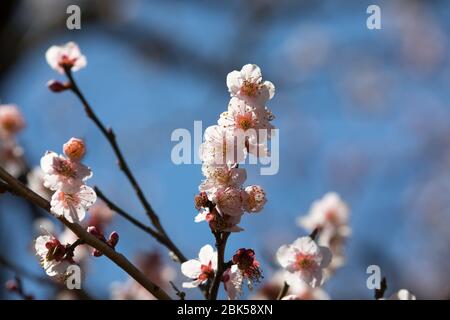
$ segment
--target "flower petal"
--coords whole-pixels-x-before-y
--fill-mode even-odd
[[[181,270],[184,275],[192,279],[196,279],[201,273],[201,262],[195,259],[193,259],[187,261],[182,264],[181,265]]]

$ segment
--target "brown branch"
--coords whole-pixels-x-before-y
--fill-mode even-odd
[[[86,231],[83,227],[76,223],[71,223],[63,217],[57,217],[61,222],[87,244],[101,252],[117,265],[121,268],[140,284],[153,295],[158,299],[170,300],[171,299],[166,292],[147,278],[144,274],[139,271],[132,263],[128,261],[126,257],[116,251],[108,245]],[[5,171],[1,166],[0,168],[0,179],[1,179],[8,184],[9,191],[31,202],[41,208],[45,210],[51,214],[49,202],[28,188],[18,180]]]
[[[109,208],[117,213],[123,217],[137,227],[153,237],[168,249],[175,254],[180,263],[187,261],[187,260],[184,256],[179,250],[167,237],[163,235],[136,219],[124,210],[112,202],[109,198],[104,195],[98,187],[94,187],[98,197],[104,201]]]
[[[65,68],[65,73],[70,82],[72,91],[79,99],[83,105],[87,115],[96,125],[105,137],[111,146],[117,158],[119,168],[125,175],[134,189],[137,196],[144,208],[153,225],[159,233],[164,239],[166,245],[177,257],[182,262],[186,261],[185,257],[168,236],[160,222],[159,218],[144,195],[142,190],[129,167],[118,145],[115,134],[111,128],[107,129],[95,113],[93,109],[87,101],[74,80],[72,73],[69,67]]]
[[[214,279],[211,286],[209,297],[210,300],[216,300],[217,298],[218,291],[222,278],[223,274],[225,270],[225,259],[224,257],[227,240],[231,232],[221,232],[219,233],[214,233],[216,240],[216,247],[218,252],[218,256],[217,269]]]
[[[276,299],[277,300],[282,300],[283,297],[286,296],[287,293],[289,289],[289,285],[285,282],[284,282],[283,286],[280,291]]]

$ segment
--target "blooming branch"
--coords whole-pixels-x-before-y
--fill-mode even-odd
[[[126,161],[117,141],[115,134],[112,128],[107,128],[98,117],[79,88],[73,76],[72,71],[76,71],[86,66],[87,62],[86,57],[82,55],[77,45],[72,41],[63,46],[53,46],[46,52],[46,58],[49,65],[58,72],[67,76],[69,82],[65,84],[56,85],[57,82],[53,81],[49,84],[49,88],[56,92],[64,91],[65,89],[69,89],[78,97],[82,104],[88,117],[93,121],[105,137],[111,146],[117,158],[119,168],[121,169],[134,189],[137,196],[144,208],[146,213],[159,234],[158,238],[165,241],[160,242],[168,247],[173,253],[179,261],[183,262],[187,260],[178,248],[168,236],[157,215],[146,198],[140,186]]]
[[[78,224],[69,222],[64,216],[59,216],[58,219],[62,223],[87,244],[101,252],[117,265],[121,268],[157,298],[167,300],[171,299],[166,292],[152,282],[135,267],[132,263],[128,261],[126,257],[116,251],[107,244],[89,233],[82,227]],[[5,183],[5,189],[27,200],[51,214],[51,206],[49,202],[29,189],[18,180],[5,171],[1,166],[0,168],[0,177]]]

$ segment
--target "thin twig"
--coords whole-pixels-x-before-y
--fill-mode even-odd
[[[101,252],[122,269],[158,299],[171,300],[168,294],[158,286],[151,281],[130,262],[128,261],[126,257],[116,251],[108,245],[87,232],[83,227],[76,223],[71,223],[62,216],[57,218],[74,233],[87,244]],[[51,207],[49,202],[28,188],[18,180],[0,167],[0,179],[7,183],[10,191],[15,194],[31,202],[45,210],[51,214]]]
[[[217,271],[211,286],[209,297],[210,300],[216,300],[217,298],[218,291],[222,278],[223,274],[225,270],[225,259],[224,257],[227,240],[231,232],[219,232],[214,234],[216,238],[216,246],[218,253]]]
[[[176,294],[180,299],[181,300],[185,300],[185,294],[186,296],[185,292],[182,291],[177,288],[175,284],[171,281],[169,281],[169,282],[176,293]]]
[[[289,285],[285,282],[284,282],[283,286],[280,291],[276,299],[277,300],[282,300],[283,297],[286,296],[287,293],[289,289]]]
[[[187,260],[186,259],[168,236],[159,219],[159,218],[144,195],[142,190],[127,163],[118,145],[115,134],[112,128],[107,128],[98,117],[78,87],[73,77],[70,67],[65,68],[65,73],[70,82],[72,92],[79,98],[83,105],[87,115],[96,125],[105,137],[111,146],[117,158],[119,168],[123,171],[136,193],[153,225],[160,234],[165,238],[165,242],[171,247],[169,249],[178,257],[181,263]]]
[[[97,187],[94,187],[98,197],[104,201],[109,208],[117,213],[123,217],[137,227],[153,237],[162,244],[175,254],[180,263],[187,261],[187,260],[184,256],[179,250],[166,236],[162,235],[157,231],[153,230],[151,227],[147,226],[132,216],[123,209],[118,206],[112,202],[109,198],[105,196],[101,190]]]

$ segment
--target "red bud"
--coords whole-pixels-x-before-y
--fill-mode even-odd
[[[53,92],[57,92],[56,93],[64,91],[68,89],[70,89],[70,83],[62,83],[56,80],[50,80],[47,84],[48,88]]]

